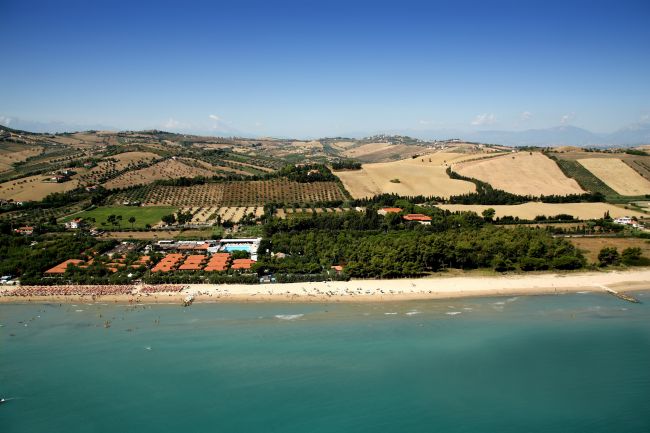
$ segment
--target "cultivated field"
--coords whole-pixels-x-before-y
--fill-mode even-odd
[[[565,176],[554,161],[539,152],[520,152],[491,158],[461,163],[453,166],[454,171],[464,176],[474,178],[490,184],[492,187],[516,194],[537,196],[542,195],[559,195],[580,194],[585,193],[575,180]]]
[[[209,207],[254,206],[272,202],[299,203],[308,203],[341,200],[345,200],[345,195],[336,182],[327,182],[300,183],[281,179],[262,181],[245,181],[210,183],[185,187],[175,186],[160,186],[152,185],[122,193],[116,194],[113,198],[113,202],[120,203],[127,201],[139,201],[146,206],[183,206],[187,207],[196,206]]]
[[[171,179],[186,177],[190,178],[200,176],[212,177],[214,172],[198,166],[194,167],[187,165],[180,161],[169,159],[139,170],[131,171],[125,173],[105,183],[104,186],[108,189],[122,188],[127,186],[140,185],[150,183],[156,180]]]
[[[426,153],[427,149],[419,146],[400,144],[378,143],[368,143],[360,146],[347,148],[342,154],[345,158],[354,158],[364,162],[375,162],[396,160],[412,156],[412,155]]]
[[[246,206],[224,207],[212,206],[214,207],[185,207],[180,210],[184,213],[191,213],[193,216],[189,224],[200,225],[205,224],[210,225],[215,224],[220,216],[222,222],[230,221],[229,222],[237,223],[246,215],[252,214],[256,217],[262,216],[264,212],[263,206]]]
[[[548,203],[531,202],[517,205],[437,205],[439,208],[452,211],[470,211],[475,212],[480,215],[485,209],[492,208],[496,210],[496,217],[510,216],[517,217],[521,219],[532,220],[537,216],[543,215],[548,217],[563,214],[568,214],[583,220],[600,218],[604,216],[605,212],[609,211],[611,217],[614,218],[625,216],[630,216],[643,217],[647,215],[637,211],[630,210],[614,205],[603,203]]]
[[[158,155],[150,152],[126,152],[103,158],[98,164],[85,172],[81,176],[81,181],[90,184],[102,183],[107,179],[119,175],[122,170],[129,169],[136,170],[151,163],[153,161],[160,158]]]
[[[74,218],[95,219],[95,223],[91,225],[106,229],[115,228],[145,228],[147,224],[154,226],[160,222],[163,216],[175,213],[178,209],[177,207],[132,207],[110,206],[103,206],[91,210],[78,213],[65,219],[64,222]],[[122,216],[120,224],[116,226],[111,225],[107,220],[110,215]],[[128,220],[133,216],[136,220],[133,225]]]
[[[43,147],[39,146],[26,146],[18,144],[8,143],[4,143],[0,149],[0,172],[8,171],[13,169],[13,164],[19,162],[25,161],[28,158],[38,155],[43,152]]]
[[[0,199],[19,201],[34,201],[41,200],[49,194],[57,192],[64,192],[72,190],[79,186],[79,182],[76,178],[66,182],[56,183],[42,182],[48,177],[41,175],[37,175],[6,182],[0,184]]]
[[[362,170],[339,171],[335,173],[341,180],[354,199],[368,197],[383,193],[395,193],[407,196],[417,195],[447,197],[476,191],[474,183],[458,180],[450,179],[446,172],[447,165],[477,156],[469,154],[446,153],[434,153],[413,159],[407,159],[386,163],[363,164]]]
[[[621,195],[634,196],[650,194],[650,181],[645,179],[636,171],[620,159],[612,158],[584,158],[577,161],[607,185]]]
[[[593,263],[597,262],[597,256],[601,249],[607,247],[616,247],[620,254],[625,248],[636,247],[641,248],[643,257],[650,258],[650,244],[647,240],[635,238],[617,238],[577,237],[568,239],[583,252],[589,263]]]

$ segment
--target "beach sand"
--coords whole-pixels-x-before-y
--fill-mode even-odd
[[[146,294],[136,293],[128,295],[82,296],[11,296],[11,288],[0,289],[0,303],[24,302],[47,303],[101,302],[118,303],[182,303],[183,299],[190,294],[194,296],[194,302],[372,302],[492,296],[532,295],[570,293],[586,291],[606,293],[606,288],[622,291],[650,290],[650,267],[623,271],[526,274],[487,276],[447,276],[443,275],[417,279],[371,280],[334,281],[311,283],[262,284],[256,285],[235,284],[231,285],[189,284],[182,292]]]

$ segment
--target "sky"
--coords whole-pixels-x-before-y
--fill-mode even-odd
[[[335,136],[398,130],[519,130],[574,125],[598,132],[608,132],[634,123],[650,121],[650,1],[558,1],[552,0],[484,1],[274,1],[270,0],[210,1],[56,1],[0,0],[0,41],[0,123],[9,124],[17,119],[75,125],[103,125],[120,129],[150,129],[230,135],[242,134],[301,137]]]

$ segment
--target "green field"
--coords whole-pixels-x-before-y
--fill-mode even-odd
[[[104,229],[144,228],[148,224],[152,226],[160,222],[163,216],[174,213],[178,211],[178,207],[129,207],[112,206],[108,207],[100,207],[87,211],[82,212],[66,218],[66,221],[75,218],[81,218],[85,219],[94,218],[96,227]],[[106,221],[109,215],[123,216],[119,225],[112,225]],[[128,219],[133,216],[136,220],[132,226]]]

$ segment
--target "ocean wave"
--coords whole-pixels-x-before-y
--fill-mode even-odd
[[[458,311],[453,311],[449,312],[446,312],[447,315],[455,316],[456,315],[462,314],[462,312]]]
[[[304,314],[280,314],[274,316],[275,318],[283,320],[294,320],[300,318],[304,316]]]
[[[408,311],[410,312],[406,312],[405,315],[409,316],[418,315],[416,314],[421,314],[421,312],[419,311]]]
[[[396,315],[399,313],[395,312],[388,312],[384,313],[384,315]]]

